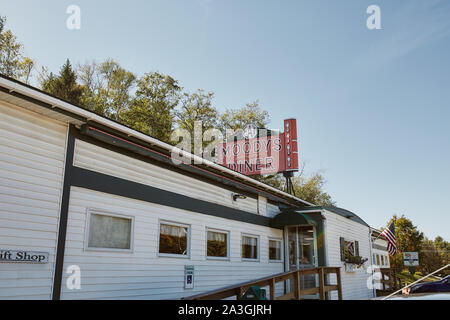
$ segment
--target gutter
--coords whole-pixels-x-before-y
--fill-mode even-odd
[[[0,79],[0,85],[6,88],[11,92],[17,92],[48,104],[53,107],[57,107],[61,109],[82,117],[89,121],[93,121],[123,133],[128,136],[136,138],[163,149],[170,152],[176,147],[146,135],[128,127],[79,107],[49,95],[39,90],[12,80],[7,79],[2,76]],[[182,150],[183,156],[189,158],[194,163],[204,165],[208,167],[230,175],[234,177],[245,181],[251,184],[272,192],[294,201],[304,203],[311,206],[315,205],[301,199],[251,178],[227,168]]]

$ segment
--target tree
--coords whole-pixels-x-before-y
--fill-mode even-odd
[[[0,16],[0,34],[3,32],[4,26],[6,22],[6,17],[4,17]]]
[[[211,92],[206,92],[200,89],[192,94],[187,93],[183,93],[181,100],[181,109],[175,112],[175,117],[178,128],[186,130],[190,134],[191,144],[191,151],[194,151],[194,129],[196,121],[201,121],[201,136],[197,137],[202,140],[197,145],[204,147],[210,142],[208,141],[203,141],[203,134],[206,130],[216,128],[218,116],[218,110],[212,106],[212,101],[214,94]]]
[[[398,217],[395,214],[392,219],[388,223],[386,226],[387,227],[393,219],[395,227],[396,243],[398,253],[394,256],[390,256],[390,262],[391,266],[399,272],[404,268],[402,252],[420,252],[422,245],[422,241],[424,237],[423,233],[418,230],[416,226],[413,225],[412,221],[404,216]],[[423,259],[423,257],[421,258],[419,254],[419,259]]]
[[[443,266],[443,262],[440,254],[435,243],[431,240],[424,238],[422,245],[421,251],[419,255],[420,263],[420,268],[423,273],[427,274],[431,273],[436,270]]]
[[[82,87],[83,91],[80,101],[81,105],[87,109],[101,115],[105,115],[105,110],[104,103],[100,94],[103,85],[101,77],[98,72],[98,64],[94,61],[92,62],[77,66],[77,75],[80,83]]]
[[[219,126],[224,133],[226,129],[231,129],[234,131],[244,128],[247,124],[251,123],[255,124],[258,128],[266,128],[270,121],[270,116],[267,111],[263,110],[259,107],[259,103],[256,99],[254,102],[247,104],[243,107],[239,109],[227,109],[221,116],[219,122]]]
[[[321,173],[317,172],[307,177],[304,174],[304,164],[298,174],[291,179],[294,187],[295,195],[301,199],[313,204],[320,206],[336,206],[336,203],[332,199],[330,195],[323,190],[324,186],[326,182],[325,179]],[[279,174],[273,174],[269,175],[257,175],[252,177],[259,181],[269,185],[280,190],[285,190],[286,182],[285,178]]]
[[[111,59],[109,59],[98,65],[95,61],[77,66],[77,73],[83,88],[83,94],[81,98],[81,104],[86,108],[100,114],[108,117],[117,121],[121,121],[123,113],[127,111],[131,104],[132,99],[130,91],[135,84],[136,76],[132,73],[122,68],[118,63]]]
[[[17,42],[17,37],[13,34],[11,30],[5,30],[6,18],[4,17],[0,17],[0,73],[13,78],[29,83],[32,70],[34,66],[33,60],[23,55],[23,45]]]
[[[126,124],[135,129],[166,142],[170,142],[170,138],[173,127],[174,113],[174,108],[178,105],[180,98],[180,92],[182,88],[178,85],[178,81],[169,76],[156,72],[147,73],[137,81],[137,89],[135,98],[132,100],[130,108],[125,112],[123,118]]]
[[[441,236],[437,236],[434,241],[434,245],[439,255],[441,260],[442,266],[446,265],[450,263],[450,243],[444,240]],[[450,271],[447,270],[448,274]]]
[[[261,182],[271,186],[280,190],[284,190],[285,186],[285,181],[284,177],[277,173],[276,174],[260,175],[256,175],[251,177]]]
[[[301,175],[297,176],[292,179],[294,189],[296,196],[306,201],[319,206],[335,206],[336,204],[328,193],[324,192],[323,188],[326,182],[326,181],[322,174],[317,171],[308,178]]]
[[[77,77],[71,66],[69,59],[67,59],[65,64],[61,67],[60,72],[58,76],[56,76],[52,73],[43,76],[41,84],[42,89],[50,94],[69,102],[78,105],[80,104],[81,98],[83,91],[82,87],[77,83]]]

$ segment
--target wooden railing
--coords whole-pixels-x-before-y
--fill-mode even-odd
[[[399,289],[400,288],[402,288],[402,282],[400,278],[396,275],[395,271],[394,271],[389,268],[380,268],[380,271],[382,276],[380,282],[382,286],[382,288],[376,290],[378,298],[380,296],[382,296],[387,295],[392,292]]]
[[[235,296],[237,299],[241,299],[246,291],[252,286],[269,287],[269,300],[300,300],[302,296],[318,294],[320,300],[326,300],[328,291],[338,291],[338,300],[342,300],[342,292],[340,267],[319,267],[317,268],[296,270],[278,274],[247,282],[242,283],[235,285],[214,290],[201,294],[183,298],[185,300],[219,300]],[[276,295],[276,283],[290,281],[292,284],[290,292],[278,297]],[[302,288],[303,277],[310,275],[318,275],[318,287]],[[337,284],[332,284],[327,283],[327,274],[336,274]]]

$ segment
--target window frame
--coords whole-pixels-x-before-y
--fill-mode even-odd
[[[167,220],[163,220],[159,219],[158,222],[157,244],[157,256],[160,257],[179,258],[186,259],[190,259],[191,257],[191,225],[189,224],[183,223]],[[159,252],[160,248],[161,226],[161,224],[179,227],[187,227],[188,231],[187,240],[186,247],[187,245],[187,255],[168,253],[163,253]]]
[[[246,233],[241,233],[240,245],[241,255],[241,261],[246,262],[260,262],[260,236],[258,235]],[[256,238],[257,240],[257,247],[256,254],[257,258],[244,258],[243,255],[243,249],[242,247],[243,243],[243,239],[244,235],[246,237]]]
[[[230,238],[231,232],[227,230],[219,229],[210,227],[206,227],[205,230],[205,256],[207,260],[213,260],[230,261],[230,255],[231,257],[230,250]],[[208,256],[208,233],[209,231],[218,233],[227,234],[227,255],[226,257]]]
[[[106,210],[91,208],[87,208],[86,220],[84,246],[84,251],[97,251],[112,252],[116,252],[133,253],[134,249],[135,217],[130,215],[126,215],[118,213],[114,213]],[[114,248],[92,247],[89,246],[89,240],[90,222],[92,214],[113,217],[121,218],[131,220],[130,235],[130,249]]]
[[[281,263],[284,261],[283,250],[284,246],[283,243],[283,239],[281,238],[272,237],[268,237],[268,259],[269,263]],[[278,260],[274,260],[270,258],[270,241],[276,241],[281,243],[280,250],[280,259]]]

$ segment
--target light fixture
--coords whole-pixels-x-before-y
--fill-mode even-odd
[[[238,199],[245,199],[248,197],[244,196],[246,195],[235,193],[232,194],[233,201],[236,201]]]

